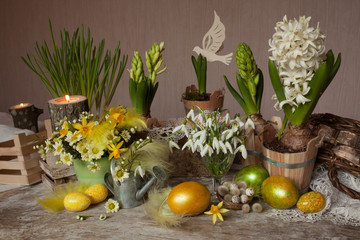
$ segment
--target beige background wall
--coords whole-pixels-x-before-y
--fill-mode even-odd
[[[333,82],[320,100],[315,112],[329,112],[342,116],[360,120],[360,109],[358,105],[360,101],[360,60],[360,0],[308,0],[304,1],[276,0],[222,0],[127,0],[110,1],[87,0],[0,0],[0,111],[7,111],[8,107],[23,102],[30,102],[45,110],[42,118],[48,117],[47,101],[50,97],[39,79],[25,65],[20,58],[28,53],[34,54],[34,41],[51,41],[47,19],[51,19],[56,38],[59,39],[59,31],[64,28],[72,32],[82,24],[90,28],[96,41],[103,38],[106,40],[106,48],[113,49],[117,41],[121,41],[122,52],[129,54],[129,69],[133,51],[138,49],[144,59],[144,51],[150,47],[154,41],[165,41],[166,45],[164,56],[168,69],[166,73],[158,77],[159,88],[152,106],[152,115],[162,119],[183,116],[184,110],[180,98],[186,86],[197,82],[190,58],[194,45],[201,45],[203,35],[207,32],[213,22],[213,13],[215,9],[226,27],[226,38],[221,55],[234,52],[240,42],[247,42],[252,49],[259,66],[263,70],[266,84],[263,99],[262,111],[265,118],[281,114],[273,109],[274,102],[271,98],[273,91],[267,70],[268,48],[268,39],[273,35],[275,23],[281,20],[285,14],[292,19],[301,15],[312,16],[311,26],[315,26],[319,21],[322,32],[326,35],[326,49],[333,49],[335,54],[341,51],[343,60],[339,71]],[[227,75],[231,82],[235,84],[236,63],[234,59],[228,67],[220,62],[208,63],[208,92],[225,86],[222,75]],[[125,72],[112,104],[130,105],[128,90],[129,73]],[[227,90],[224,107],[230,109],[232,113],[241,112],[239,106]]]

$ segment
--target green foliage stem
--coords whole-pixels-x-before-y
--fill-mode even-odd
[[[201,95],[206,93],[206,87],[207,69],[207,58],[202,56],[200,53],[197,59],[193,56],[191,58],[196,74],[197,77],[199,94]]]

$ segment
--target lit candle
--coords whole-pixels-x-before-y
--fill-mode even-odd
[[[63,97],[56,98],[48,101],[48,105],[49,109],[52,128],[52,131],[54,131],[58,125],[57,124],[66,117],[69,121],[72,121],[79,118],[80,114],[85,111],[89,111],[88,106],[88,100],[85,96],[79,95],[74,95],[72,96],[66,95]]]
[[[34,104],[26,103],[19,103],[21,104],[15,105],[10,107],[10,109],[19,109],[29,107],[33,105]]]
[[[60,97],[60,98],[53,99],[56,103],[63,104],[76,103],[80,100],[82,100],[86,97],[82,96],[78,96],[78,95],[73,96],[65,95],[64,97]],[[51,99],[50,101],[52,101]]]
[[[36,108],[33,104],[29,103],[20,103],[20,104],[10,107],[9,110],[10,113],[13,118],[14,126],[17,128],[25,129],[29,129],[35,132],[39,131],[38,130],[38,125],[37,120],[38,122],[38,116],[43,113],[43,110],[41,109]]]

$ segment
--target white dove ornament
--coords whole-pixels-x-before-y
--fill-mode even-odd
[[[202,46],[203,48],[198,47],[200,46],[195,46],[193,50],[194,51],[199,55],[200,54],[208,59],[206,60],[210,62],[218,61],[222,62],[227,65],[229,65],[232,59],[233,52],[226,55],[221,56],[216,54],[219,50],[222,45],[224,40],[225,40],[225,27],[223,23],[221,22],[219,17],[214,10],[214,22],[210,29],[209,30],[205,35],[202,42]]]

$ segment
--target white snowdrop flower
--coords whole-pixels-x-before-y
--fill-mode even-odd
[[[209,150],[209,146],[207,143],[203,148],[201,152],[200,153],[201,157],[204,157],[208,151]]]
[[[226,135],[226,139],[225,137],[226,140],[230,139],[233,135],[234,134],[234,130],[235,129],[231,128]]]
[[[212,125],[212,118],[208,118],[206,122],[206,126],[209,127],[213,126]]]
[[[193,139],[197,139],[203,132],[201,131],[199,131],[193,134]]]
[[[229,124],[230,117],[229,113],[226,113],[225,117],[224,118],[225,123],[228,124]]]
[[[226,141],[225,146],[229,151],[232,155],[233,154],[233,150],[231,145],[228,141],[227,143]]]
[[[187,116],[188,117],[186,118],[195,119],[194,112],[192,108],[188,113]]]
[[[219,141],[219,145],[222,150],[222,151],[225,155],[227,153],[227,149],[223,141]]]
[[[173,141],[171,140],[169,140],[169,147],[171,152],[172,152],[172,148],[175,148],[180,149],[179,145]]]
[[[142,168],[140,164],[139,166],[137,166],[134,172],[134,176],[136,176],[137,173],[143,178],[145,174],[145,172],[143,168]]]
[[[233,147],[234,149],[239,145],[237,144],[242,143],[241,139],[240,139],[236,136],[234,136],[232,140],[233,142]]]
[[[246,159],[247,157],[247,151],[245,147],[245,145],[241,145],[240,148],[241,153],[243,158]]]
[[[219,142],[217,138],[215,137],[213,140],[212,144],[212,148],[216,151],[216,154],[219,154],[220,150]]]
[[[179,125],[177,126],[173,129],[173,133],[175,133],[183,129],[182,128],[183,125]]]
[[[201,133],[200,139],[199,140],[201,144],[205,144],[204,143],[206,139],[207,132],[204,130],[202,130]]]
[[[248,118],[245,124],[245,129],[248,129],[250,127],[254,129],[255,129],[255,126],[253,122],[250,118]]]

